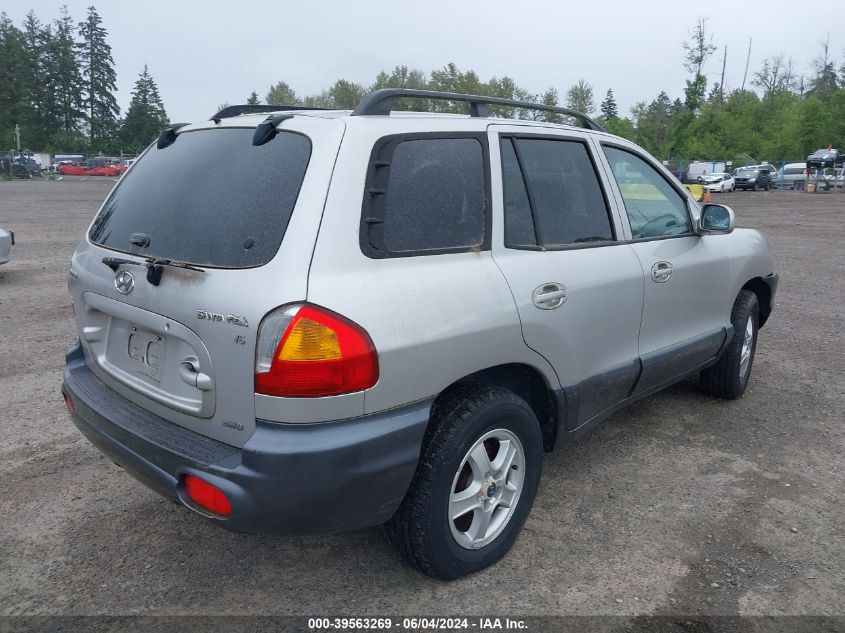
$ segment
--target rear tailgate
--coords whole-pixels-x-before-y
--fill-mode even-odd
[[[112,191],[73,257],[69,281],[79,333],[91,369],[110,387],[137,404],[177,424],[232,445],[242,446],[255,429],[254,384],[255,338],[262,316],[280,305],[306,299],[309,262],[344,125],[342,120],[300,116],[284,122],[277,136],[261,147],[252,146],[253,127],[264,118],[251,116],[224,120],[220,125],[184,127],[171,147],[149,149]],[[198,270],[163,266],[158,286],[154,275],[148,279],[148,260],[153,257],[186,262]]]

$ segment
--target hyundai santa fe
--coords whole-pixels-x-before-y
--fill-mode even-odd
[[[751,375],[758,334],[772,310],[777,281],[767,239],[755,230],[735,229],[733,211],[722,205],[699,205],[658,161],[627,140],[609,134],[587,116],[567,109],[479,96],[395,89],[375,92],[352,111],[321,111],[272,106],[230,107],[207,121],[168,127],[119,181],[100,208],[72,258],[68,279],[80,341],[68,351],[62,391],[74,423],[95,446],[142,483],[214,524],[237,531],[289,534],[338,531],[383,524],[408,563],[437,578],[452,579],[483,569],[508,553],[535,501],[544,453],[574,439],[622,407],[691,376],[718,399],[742,396]],[[411,97],[469,104],[468,116],[392,111],[394,102]],[[567,118],[567,124],[489,117],[487,107],[545,110]]]

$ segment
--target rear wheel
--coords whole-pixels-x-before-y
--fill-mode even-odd
[[[717,364],[701,372],[700,377],[700,385],[705,392],[715,397],[734,399],[742,395],[746,389],[750,377],[757,344],[759,317],[759,306],[756,294],[748,290],[743,290],[737,299],[732,310],[733,337]]]
[[[496,387],[473,386],[461,388],[436,406],[417,470],[410,488],[399,509],[387,526],[389,535],[407,561],[430,576],[450,580],[484,569],[504,556],[514,543],[534,501],[539,481],[542,459],[542,439],[539,425],[530,405],[510,391]]]

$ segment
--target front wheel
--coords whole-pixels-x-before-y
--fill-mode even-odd
[[[425,440],[419,464],[410,488],[398,510],[387,526],[389,535],[407,561],[428,575],[445,580],[452,580],[488,567],[505,555],[514,543],[531,509],[539,483],[543,449],[540,428],[532,409],[525,401],[510,391],[497,387],[462,387],[433,408],[431,426]]]
[[[700,373],[700,385],[705,392],[716,397],[728,399],[735,399],[741,396],[747,388],[750,377],[756,350],[759,322],[759,305],[756,294],[748,290],[743,290],[738,297],[732,310],[731,320],[733,325],[733,336],[718,363]]]

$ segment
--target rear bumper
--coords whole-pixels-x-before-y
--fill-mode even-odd
[[[72,421],[99,450],[143,483],[165,497],[194,510],[213,523],[234,531],[291,534],[341,531],[382,524],[392,516],[406,492],[416,468],[429,415],[430,400],[387,412],[344,421],[315,424],[280,424],[257,420],[256,432],[241,449],[211,439],[170,423],[123,398],[100,381],[87,367],[81,346],[77,344],[68,351],[62,391],[73,403]],[[185,495],[182,480],[186,474],[197,475],[224,491],[232,506],[231,517],[215,517],[196,507]]]

